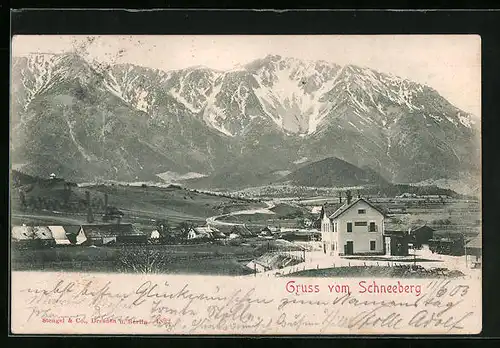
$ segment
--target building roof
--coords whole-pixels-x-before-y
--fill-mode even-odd
[[[12,229],[12,238],[16,239],[17,240],[27,240],[34,239],[33,233],[28,226],[13,226]]]
[[[205,226],[201,227],[195,227],[191,230],[197,235],[200,236],[213,237],[214,235],[214,233],[221,233],[217,230],[213,230],[211,227]]]
[[[267,230],[271,232],[276,232],[280,230],[280,228],[275,226],[267,226],[263,228],[262,231]]]
[[[468,242],[466,244],[466,248],[470,248],[471,249],[473,248],[478,249],[482,249],[482,244],[481,235],[479,235],[475,237]]]
[[[320,214],[323,208],[323,206],[313,206],[311,209],[311,213],[314,214]]]
[[[79,233],[81,226],[79,225],[64,225],[62,226],[66,232],[66,234],[70,234],[77,235]]]
[[[54,238],[50,229],[46,226],[12,226],[12,238],[19,240],[30,240],[34,239],[43,240],[53,240]]]
[[[49,230],[50,230],[53,237],[57,244],[71,244],[71,243],[67,236],[67,233],[63,226],[48,226]]]
[[[367,204],[379,212],[383,215],[385,215],[383,210],[380,208],[374,205],[371,202],[361,197],[356,199],[349,204],[346,203],[336,210],[330,217],[330,219],[336,219],[347,211],[351,209],[354,205],[361,201],[365,202]]]
[[[389,221],[385,222],[384,225],[384,230],[397,231],[401,231],[408,232],[410,229],[410,225],[405,223],[396,223],[392,221],[389,218]]]
[[[216,231],[212,233],[213,237],[216,238],[224,238],[226,237],[226,233],[225,235],[224,233],[219,231]]]
[[[37,239],[43,239],[47,240],[50,239],[54,239],[54,238],[50,229],[46,226],[35,226],[34,229],[35,234]]]
[[[200,234],[209,234],[213,232],[212,228],[208,227],[204,226],[206,227],[194,227],[194,231]]]
[[[330,216],[335,212],[346,203],[325,203],[322,207],[319,218],[321,220],[326,214],[326,216]]]
[[[411,234],[424,230],[435,231],[434,229],[429,226],[425,225],[420,225],[422,226],[415,227],[411,229],[410,233],[413,233]]]
[[[389,230],[385,229],[384,232],[384,236],[404,237],[408,236],[408,235],[407,231],[401,230]]]
[[[101,225],[82,225],[82,228],[86,236],[90,238],[107,238],[112,237],[121,236],[142,235],[133,228],[132,224],[103,224]]]
[[[245,226],[240,225],[236,225],[231,228],[230,233],[234,233],[238,234],[242,236],[249,236],[254,235],[252,234],[254,233]]]

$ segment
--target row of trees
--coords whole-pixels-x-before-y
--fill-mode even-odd
[[[61,199],[49,197],[33,196],[27,198],[25,192],[21,191],[19,194],[21,210],[38,210],[59,211],[81,213],[87,212],[91,221],[87,222],[92,222],[94,221],[92,212],[102,212],[102,221],[105,222],[116,220],[119,224],[124,215],[125,214],[115,207],[107,205],[107,199],[106,194],[104,198],[96,197],[90,198],[90,195],[87,191],[87,199],[78,198],[76,201],[70,201],[71,191],[70,185],[66,185]]]
[[[88,203],[83,199],[73,202],[65,202],[57,199],[45,197],[30,197],[29,199],[21,198],[21,209],[26,210],[49,210],[51,211],[56,210],[74,212],[82,211],[88,208]],[[96,199],[91,202],[91,207],[96,210],[100,211],[104,210],[104,204],[101,199]]]
[[[26,197],[26,194],[21,190],[19,194],[21,209],[40,209],[53,210],[76,211],[88,208],[89,204],[86,199],[79,198],[70,202],[70,192],[66,189],[63,193],[62,198],[35,196]],[[93,209],[103,211],[106,205],[104,200],[100,197],[93,197],[90,201],[90,205]]]

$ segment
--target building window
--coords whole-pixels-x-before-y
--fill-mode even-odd
[[[347,232],[352,232],[352,222],[348,222],[347,225]]]
[[[369,228],[369,232],[376,232],[376,227],[375,222],[370,222]]]
[[[370,241],[370,250],[373,251],[376,249],[376,241]]]
[[[331,247],[333,251],[334,249],[335,251],[335,243],[332,243]]]
[[[365,214],[366,212],[366,210],[364,209],[358,209],[358,214]]]
[[[367,222],[365,221],[357,221],[359,222],[355,222],[354,225],[357,226],[367,226]]]

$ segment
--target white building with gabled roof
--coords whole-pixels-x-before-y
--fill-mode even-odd
[[[384,230],[384,212],[379,208],[375,206],[365,198],[358,198],[352,201],[348,201],[329,216],[323,207],[320,215],[321,225],[321,232],[323,248],[324,253],[334,256],[364,254],[383,254],[385,249],[383,236]]]
[[[52,236],[54,240],[57,245],[70,245],[72,244],[68,237],[67,233],[63,226],[48,226],[48,227],[51,232]]]

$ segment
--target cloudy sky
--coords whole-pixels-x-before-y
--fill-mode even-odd
[[[394,74],[432,87],[456,106],[479,117],[481,112],[481,76],[480,37],[476,35],[400,35],[356,36],[352,35],[272,36],[225,36],[200,35],[192,36],[15,36],[12,45],[13,56],[17,56],[35,52],[60,53],[70,51],[76,51],[100,61],[118,63],[129,63],[166,70],[171,70],[200,65],[220,70],[228,70],[256,59],[272,54],[309,60],[324,60],[342,65],[353,64],[372,68],[380,71]]]

